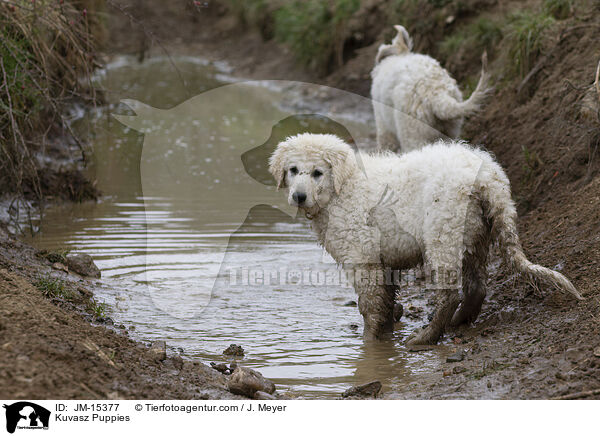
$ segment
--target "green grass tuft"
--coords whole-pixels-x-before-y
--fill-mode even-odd
[[[481,50],[485,49],[490,50],[499,43],[499,42],[503,37],[502,29],[500,24],[488,18],[482,17],[474,22],[469,28],[470,33],[476,41],[476,47]]]
[[[52,263],[61,263],[66,264],[66,257],[69,253],[71,249],[59,249],[51,251],[43,251],[39,254],[45,258]]]
[[[573,0],[544,0],[543,5],[543,11],[548,15],[558,20],[562,20],[567,18],[571,16],[573,12]]]
[[[468,38],[465,32],[456,32],[449,35],[441,42],[439,47],[439,51],[441,55],[444,59],[448,59],[454,54],[471,43]]]
[[[96,301],[96,299],[92,297],[88,302],[86,307],[87,311],[93,315],[97,319],[101,319],[106,318],[107,314],[107,310],[108,306],[104,302],[100,302]]]
[[[486,50],[490,59],[496,54],[498,45],[503,38],[502,26],[497,22],[485,17],[481,17],[467,25],[459,28],[453,33],[444,38],[438,47],[438,59],[450,69],[459,65],[480,65],[480,58],[483,52]],[[480,73],[478,69],[477,72],[462,78],[464,88],[467,94],[474,90],[480,77]]]
[[[231,10],[242,24],[249,26],[255,26],[259,27],[264,24],[266,17],[268,4],[267,0],[227,0],[226,2]]]
[[[475,53],[478,57],[485,50],[491,52],[503,37],[502,26],[496,22],[482,16],[474,22],[446,37],[440,44],[439,50],[442,57],[447,58],[460,51],[464,52]]]
[[[534,151],[530,151],[526,146],[522,146],[522,151],[524,163],[523,163],[522,167],[524,174],[523,183],[528,184],[532,181],[535,175],[543,165],[543,163],[538,154]]]
[[[533,67],[541,52],[543,40],[544,32],[554,24],[554,18],[544,13],[536,13],[529,11],[519,11],[510,16],[508,22],[508,30],[507,35],[509,42],[509,58],[512,63],[514,73],[523,78]]]
[[[34,284],[36,288],[42,292],[45,297],[52,298],[61,298],[67,300],[72,300],[74,296],[73,292],[66,288],[64,281],[58,279],[48,278],[41,278]]]
[[[289,45],[296,58],[303,64],[321,73],[326,73],[334,60],[340,67],[342,60],[344,42],[346,38],[346,25],[353,13],[357,11],[360,4],[360,0],[336,0],[332,2],[324,2],[317,0],[295,0],[286,3],[274,13],[274,32],[276,39]]]
[[[454,0],[427,0],[428,4],[429,3],[436,8],[441,8],[451,3]]]

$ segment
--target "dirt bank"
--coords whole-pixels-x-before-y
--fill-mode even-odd
[[[448,339],[464,356],[463,361],[445,364],[441,373],[413,384],[407,392],[382,394],[386,398],[549,398],[572,395],[587,398],[600,397],[592,392],[600,388],[600,267],[600,187],[598,151],[600,120],[583,114],[600,54],[600,14],[584,8],[557,25],[527,82],[521,77],[506,78],[502,66],[491,62],[498,89],[484,111],[466,122],[464,136],[492,150],[509,174],[521,216],[519,227],[526,253],[533,261],[562,270],[587,298],[579,303],[547,290],[537,293],[495,260],[492,265],[487,299],[477,324],[449,334]],[[224,394],[223,379],[200,364],[185,363],[181,370],[177,357],[154,363],[145,347],[105,328],[90,325],[82,314],[50,301],[31,285],[41,271],[49,271],[29,248],[3,237],[0,255],[0,288],[3,314],[0,334],[2,383],[7,396],[23,398],[67,398],[150,397],[191,398],[205,395],[218,398]],[[111,8],[109,53],[136,53],[142,58],[163,52],[192,54],[216,61],[225,61],[233,68],[232,75],[245,78],[301,80],[327,84],[366,95],[370,86],[369,75],[377,45],[384,39],[383,29],[370,44],[353,50],[342,67],[323,77],[299,67],[289,50],[251,27],[243,27],[228,9],[214,1],[201,8],[187,2],[150,2],[125,4]],[[478,68],[469,56],[456,56],[448,66],[456,77],[463,79]],[[504,2],[478,1],[480,12],[491,15],[503,13]],[[422,34],[415,34],[419,48],[434,55],[438,48]],[[456,17],[456,25],[467,24],[478,16],[478,9]],[[379,14],[376,0],[363,16],[367,23]]]
[[[169,352],[165,361],[156,360],[147,345],[131,340],[124,329],[111,329],[95,322],[93,297],[89,281],[53,269],[49,261],[38,254],[34,249],[19,242],[0,230],[0,350],[0,391],[5,399],[130,399],[139,398],[158,399],[162,398],[185,399],[229,399],[240,398],[226,391],[224,376],[199,362],[184,360],[179,355]],[[64,289],[60,293],[68,296],[45,296],[39,288],[41,278],[45,283],[56,278]]]

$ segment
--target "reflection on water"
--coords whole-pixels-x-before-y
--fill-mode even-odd
[[[189,96],[220,86],[216,68],[194,59],[176,59],[178,73],[167,59],[139,65],[129,59],[120,59],[98,77],[114,108],[119,98],[138,99],[159,109],[131,101],[120,111],[130,116],[121,118],[128,128],[101,110],[90,114],[76,126],[89,131],[94,143],[94,163],[91,169],[105,197],[97,204],[70,205],[48,211],[35,245],[46,248],[67,248],[92,254],[104,276],[97,291],[99,299],[109,303],[114,320],[135,326],[138,337],[153,340],[160,339],[201,361],[224,361],[223,350],[231,343],[242,344],[247,353],[244,364],[257,369],[281,387],[305,397],[334,397],[351,385],[380,379],[388,391],[400,391],[415,377],[433,370],[438,359],[429,354],[408,354],[400,344],[416,323],[400,323],[394,339],[376,344],[362,343],[362,320],[356,307],[345,307],[346,302],[357,299],[351,287],[323,281],[319,275],[340,273],[318,246],[305,219],[295,217],[295,211],[288,208],[281,193],[276,193],[266,169],[266,159],[280,139],[299,131],[333,132],[358,142],[369,136],[370,127],[346,121],[343,126],[319,115],[296,115],[281,108],[282,91],[258,86],[224,86],[188,100]]]

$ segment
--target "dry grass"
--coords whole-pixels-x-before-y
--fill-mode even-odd
[[[0,194],[8,194],[15,198],[28,198],[42,203],[44,188],[40,180],[40,169],[50,138],[68,135],[83,149],[76,135],[74,135],[64,114],[65,105],[77,99],[95,102],[93,87],[88,86],[94,64],[94,51],[95,41],[91,30],[98,27],[98,21],[94,14],[94,2],[77,2],[58,0],[0,0]]]

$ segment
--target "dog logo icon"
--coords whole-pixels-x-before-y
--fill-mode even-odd
[[[14,433],[16,429],[48,429],[51,412],[43,407],[31,402],[21,401],[8,405],[2,405],[6,410],[6,428],[9,433]]]
[[[138,101],[127,99],[121,101],[133,115],[112,114],[114,118],[128,128],[144,134],[140,158],[140,178],[144,200],[146,239],[148,244],[162,233],[165,220],[176,220],[184,227],[189,223],[211,235],[205,242],[193,244],[186,253],[186,262],[192,266],[185,274],[190,274],[193,267],[199,280],[195,281],[191,293],[189,286],[154,279],[154,268],[150,266],[146,271],[146,286],[155,306],[170,315],[182,319],[189,319],[199,314],[209,305],[214,288],[222,286],[219,281],[232,235],[231,228],[239,228],[246,220],[251,209],[259,205],[267,205],[291,217],[297,216],[297,207],[290,205],[277,189],[267,167],[268,157],[282,138],[272,139],[274,128],[299,112],[312,115],[314,123],[325,118],[344,127],[349,137],[366,142],[367,130],[355,123],[350,123],[334,111],[290,108],[288,102],[297,100],[291,92],[277,92],[270,90],[293,87],[296,91],[312,95],[319,92],[334,95],[343,94],[345,100],[354,102],[353,107],[366,107],[370,111],[371,103],[369,99],[335,89],[306,83],[279,81],[230,83],[202,93],[168,109],[155,108]],[[300,120],[294,129],[308,130],[307,120]],[[187,208],[191,204],[202,205],[202,213]]]

